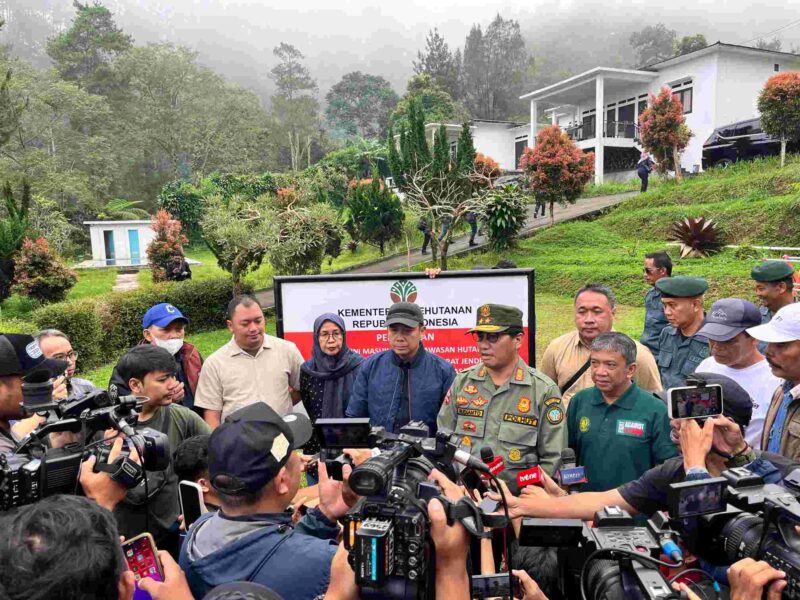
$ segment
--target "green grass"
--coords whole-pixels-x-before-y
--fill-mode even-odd
[[[592,183],[586,186],[584,193],[580,196],[586,198],[617,194],[640,190],[641,182],[638,176],[623,182],[608,182],[598,185]],[[649,183],[650,186],[657,186],[658,184],[655,177],[651,177]]]

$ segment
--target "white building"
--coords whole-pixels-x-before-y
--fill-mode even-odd
[[[800,70],[800,55],[763,50],[718,42],[705,48],[636,70],[599,67],[521,96],[530,101],[529,139],[534,140],[540,114],[545,113],[551,122],[559,125],[569,133],[583,150],[595,152],[595,183],[602,183],[605,177],[628,178],[641,150],[638,140],[638,117],[646,106],[649,93],[658,93],[663,86],[669,87],[682,101],[688,126],[694,134],[682,156],[682,168],[688,172],[701,170],[702,146],[714,129],[758,116],[757,98],[767,79],[777,72]],[[601,115],[602,127],[597,127],[597,115]],[[514,142],[509,138],[506,143],[509,147]]]
[[[520,122],[473,119],[468,122],[473,138],[473,143],[476,151],[490,157],[499,163],[500,167],[506,171],[515,171],[523,151],[527,146],[530,128],[528,124]],[[461,124],[445,124],[452,157],[456,155],[457,141],[462,128]],[[427,136],[432,148],[440,123],[428,123],[425,127]]]
[[[83,222],[90,227],[90,233],[92,253],[92,266],[138,266],[147,264],[146,250],[155,237],[155,232],[151,229],[151,220],[127,220],[123,221],[95,221]]]

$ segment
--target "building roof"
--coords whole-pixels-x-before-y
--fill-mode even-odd
[[[655,78],[656,73],[652,71],[603,67],[597,67],[551,85],[539,89],[521,96],[520,99],[530,99],[532,100],[542,98],[588,84],[594,81],[597,77],[602,76],[607,79],[625,82],[633,82],[646,83]]]
[[[97,225],[103,225],[107,226],[116,225],[145,225],[150,226],[153,222],[150,220],[121,220],[115,221],[109,220],[107,221],[87,221],[82,224],[92,226]]]
[[[768,55],[781,57],[788,57],[796,59],[800,59],[800,55],[789,52],[777,51],[726,43],[718,41],[700,49],[654,63],[641,68],[645,70],[658,70],[669,67],[713,53],[718,52],[722,50],[735,53]]]

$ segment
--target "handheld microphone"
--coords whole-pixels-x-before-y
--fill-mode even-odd
[[[564,448],[561,453],[561,467],[559,470],[559,481],[562,486],[568,489],[569,493],[575,493],[568,488],[574,485],[588,482],[585,472],[585,467],[576,467],[576,458],[574,450],[570,448]]]
[[[488,473],[482,473],[481,477],[486,480],[491,480],[490,474],[496,477],[504,470],[505,466],[502,456],[495,456],[492,448],[484,445],[481,449],[481,460],[488,468]]]
[[[516,482],[520,490],[530,485],[541,485],[542,481],[542,475],[541,468],[537,465],[535,466],[517,473]]]
[[[472,456],[468,453],[462,450],[456,450],[453,455],[453,460],[464,466],[471,468],[484,473],[489,472],[489,466],[484,463],[480,460]]]

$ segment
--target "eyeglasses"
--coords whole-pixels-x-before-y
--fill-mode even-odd
[[[477,343],[480,342],[487,341],[491,344],[497,343],[501,337],[506,334],[503,332],[496,333],[476,332],[471,332],[472,340]]]
[[[51,356],[50,358],[57,360],[67,360],[71,362],[75,362],[78,356],[78,352],[73,350],[68,353],[58,353]]]
[[[320,339],[325,339],[338,340],[343,338],[341,331],[335,331],[333,332],[322,332],[318,335]]]
[[[649,274],[655,273],[655,272],[659,270],[660,269],[650,268],[644,268],[644,273]]]

